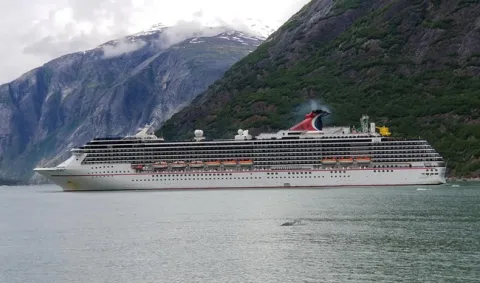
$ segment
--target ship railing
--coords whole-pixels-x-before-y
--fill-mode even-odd
[[[381,159],[390,158],[396,159],[415,158],[435,159],[441,156],[437,153],[404,154],[383,154],[375,153],[371,154],[367,153],[357,154],[350,154],[346,153],[344,154],[323,154],[309,155],[311,154],[293,155],[286,154],[280,155],[255,155],[247,158],[252,159],[252,157],[256,160],[293,160],[297,159],[310,160],[321,158],[343,157],[354,158],[358,158],[367,156],[373,158],[383,158]],[[188,161],[190,158],[181,157],[159,156],[154,155],[150,156],[112,156],[106,157],[89,155],[85,158],[89,160],[108,161],[121,160],[149,160],[152,162],[160,160],[179,161]],[[240,156],[234,158],[238,159],[245,158]],[[214,158],[219,158],[221,157],[215,156]]]
[[[198,152],[198,151],[211,153],[220,152],[253,152],[266,150],[269,151],[306,151],[310,150],[339,151],[354,149],[392,150],[398,150],[403,149],[407,150],[420,149],[432,149],[431,145],[418,145],[410,146],[400,145],[396,146],[388,145],[366,145],[352,144],[354,145],[330,146],[314,145],[310,146],[294,145],[270,147],[246,148],[236,147],[232,147],[218,148],[220,147],[210,148],[206,147],[200,148],[193,148],[185,147],[172,149],[156,147],[115,147],[111,145],[105,145],[101,148],[89,147],[84,147],[85,151],[93,153],[96,152],[130,152],[135,153],[164,152]]]
[[[372,158],[372,162],[389,162],[393,163],[404,162],[439,162],[443,161],[443,157],[427,158],[376,158]],[[321,161],[316,159],[302,160],[297,159],[283,160],[256,160],[254,165],[270,165],[275,164],[279,165],[287,163],[293,164],[301,162],[307,164],[317,164]],[[137,159],[125,160],[99,160],[85,159],[81,164],[104,164],[108,163],[117,164],[143,163],[151,163],[153,160],[141,160]]]
[[[102,148],[87,147],[83,147],[84,152],[93,154],[114,153],[148,154],[154,152],[170,152],[185,153],[206,152],[203,154],[222,153],[230,153],[235,152],[240,153],[257,152],[265,150],[271,152],[283,152],[288,151],[292,152],[315,151],[337,151],[360,150],[362,149],[367,150],[390,150],[394,151],[403,150],[432,150],[433,148],[429,145],[403,146],[375,146],[371,145],[361,146],[357,144],[353,145],[336,147],[315,145],[306,147],[299,145],[259,148],[247,148],[243,149],[238,147],[230,148],[191,148],[186,147],[180,148],[176,148],[177,151],[168,150],[168,148],[155,148],[151,147],[147,148],[142,147],[140,148],[129,147],[123,148],[110,145],[103,145]]]
[[[269,153],[259,152],[254,152],[243,154],[229,152],[213,154],[194,154],[190,153],[180,154],[163,154],[160,152],[157,154],[153,153],[149,154],[137,154],[133,153],[129,154],[113,153],[88,153],[88,157],[111,159],[127,159],[130,157],[143,157],[147,156],[151,159],[162,159],[164,158],[171,159],[169,158],[182,160],[203,159],[209,158],[222,160],[227,159],[233,159],[246,158],[245,155],[247,154],[253,157],[260,158],[280,157],[287,156],[297,156],[301,157],[310,156],[325,156],[325,157],[338,155],[342,156],[357,157],[366,155],[397,156],[403,156],[407,157],[414,156],[423,156],[427,157],[439,155],[438,152],[432,150],[426,151],[427,150],[407,151],[377,151],[379,150],[369,151],[350,150],[345,152],[315,151],[293,152],[276,152],[274,151]]]

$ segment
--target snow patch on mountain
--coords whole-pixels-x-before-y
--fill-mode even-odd
[[[265,24],[261,20],[249,18],[243,19],[236,19],[230,22],[223,21],[218,19],[210,20],[200,19],[198,18],[191,21],[182,21],[178,22],[174,25],[168,26],[161,23],[158,23],[146,30],[141,31],[131,36],[133,37],[146,36],[162,33],[169,30],[180,34],[189,33],[193,34],[189,37],[196,36],[212,36],[215,34],[199,34],[199,31],[219,31],[218,33],[229,30],[234,30],[242,32],[264,40],[270,36],[276,29],[275,27]]]
[[[191,44],[205,43],[207,41],[198,40],[198,37],[197,37],[195,38],[194,38],[191,40],[190,41]]]
[[[271,34],[275,32],[278,27],[276,28],[262,22],[263,21],[256,19],[248,18],[244,20],[239,21],[241,26],[242,21],[247,30],[239,29],[240,30],[255,35],[264,39],[268,38]]]
[[[238,42],[244,45],[249,45],[256,46],[260,45],[263,40],[261,37],[257,37],[245,34],[246,33],[235,31],[230,31],[223,33],[216,36],[216,38],[221,39]]]
[[[146,36],[161,32],[165,30],[165,29],[169,27],[161,23],[157,23],[149,28],[149,29],[141,31],[132,35],[133,36]]]

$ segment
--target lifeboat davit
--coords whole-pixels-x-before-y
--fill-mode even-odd
[[[253,161],[251,160],[243,160],[239,161],[239,164],[242,166],[251,166],[253,165]]]
[[[205,162],[205,166],[206,165],[210,167],[217,167],[221,165],[220,161],[207,161],[209,162]]]
[[[168,163],[166,162],[157,162],[155,163],[151,166],[155,169],[167,169],[168,167]]]
[[[202,168],[204,166],[204,162],[202,161],[191,161],[193,162],[189,162],[191,163],[189,164],[191,168]]]
[[[342,164],[346,165],[353,164],[353,160],[354,162],[353,158],[342,158],[338,159],[338,161],[341,165]]]
[[[172,163],[172,168],[184,168],[186,167],[186,163],[183,161],[177,161]]]
[[[371,163],[371,158],[367,157],[360,157],[355,159],[358,164],[367,164]]]
[[[229,160],[231,161],[224,161],[223,164],[225,166],[235,166],[237,165],[237,161],[233,160]]]
[[[335,165],[337,162],[338,161],[334,158],[326,158],[322,160],[322,164],[327,165]]]

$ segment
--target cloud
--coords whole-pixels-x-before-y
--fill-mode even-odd
[[[122,40],[114,44],[110,44],[102,46],[103,52],[103,58],[106,59],[116,57],[124,54],[133,52],[140,49],[146,45],[147,44],[143,41],[134,41]]]
[[[174,26],[165,30],[161,35],[157,43],[160,48],[168,48],[168,47],[183,41],[189,38],[196,37],[204,37],[213,36],[219,34],[228,30],[228,28],[224,26],[210,27],[206,27],[201,21],[196,20],[192,21],[181,21],[177,22]]]
[[[8,82],[18,77],[23,73],[41,65],[46,62],[64,54],[81,51],[94,48],[108,41],[144,30],[155,24],[160,22],[166,25],[173,25],[180,22],[180,28],[174,33],[165,33],[170,44],[180,41],[191,31],[199,30],[198,25],[205,26],[212,22],[224,22],[236,26],[243,26],[246,18],[260,19],[265,23],[275,29],[290,16],[300,9],[308,0],[194,0],[177,0],[173,1],[161,0],[17,0],[3,2],[0,11],[0,36],[2,40],[0,47],[1,64],[0,73],[0,83]],[[121,47],[128,51],[137,45],[122,44]]]

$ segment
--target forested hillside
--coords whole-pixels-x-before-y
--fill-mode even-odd
[[[220,137],[231,136],[239,128],[261,131],[283,129],[291,125],[297,117],[299,107],[310,99],[320,100],[333,111],[332,124],[358,124],[359,117],[365,113],[381,124],[388,125],[395,136],[416,137],[420,136],[427,139],[446,159],[453,175],[471,177],[480,175],[480,22],[480,1],[468,0],[454,0],[448,1],[428,0],[314,0],[295,15],[254,52],[236,64],[218,81],[188,107],[172,117],[158,133],[168,139],[182,139],[191,137],[194,129],[201,128],[210,137]]]

